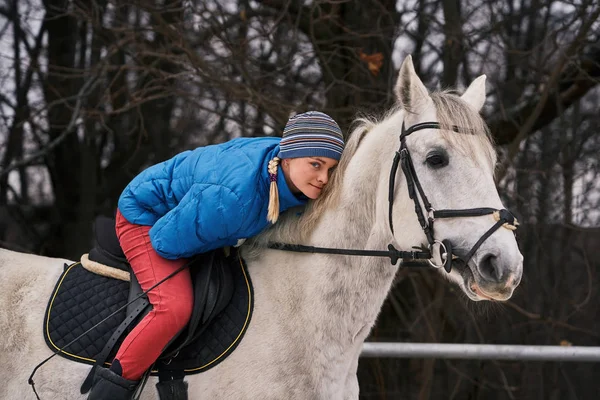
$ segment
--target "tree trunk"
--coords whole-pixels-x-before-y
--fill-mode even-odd
[[[331,25],[333,37],[317,37],[313,42],[322,67],[324,84],[329,89],[326,94],[327,110],[346,132],[358,109],[370,112],[387,108],[396,100],[392,97],[396,76],[392,61],[392,55],[399,15],[396,10],[396,0],[375,1],[357,1],[343,2],[330,8],[328,17],[335,19],[336,23]],[[335,36],[343,39],[334,40]],[[323,10],[323,15],[328,11]]]
[[[47,114],[49,139],[53,140],[59,137],[68,126],[72,116],[74,97],[78,92],[76,87],[78,80],[73,76],[77,38],[77,20],[67,13],[68,0],[45,0],[44,4],[46,11],[46,21],[48,40],[48,72],[43,83],[45,102],[50,105]],[[81,203],[80,186],[81,156],[77,132],[70,132],[48,157],[49,170],[52,181],[59,224],[54,229],[50,242],[45,247],[51,256],[74,257],[89,245],[89,237],[88,230],[78,232],[78,210]]]
[[[463,59],[463,41],[462,26],[460,6],[460,0],[442,0],[445,20],[443,30],[445,35],[442,53],[443,64],[442,83],[442,87],[454,87],[457,81],[459,68],[460,64]]]

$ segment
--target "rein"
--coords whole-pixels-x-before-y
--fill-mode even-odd
[[[272,249],[296,252],[298,252],[332,254],[358,256],[385,257],[389,257],[393,266],[401,259],[404,261],[415,260],[427,260],[431,258],[431,253],[428,251],[402,251],[398,250],[391,244],[388,245],[388,250],[364,250],[354,249],[326,248],[294,244],[270,243],[267,247]]]
[[[267,247],[273,249],[297,252],[303,252],[360,256],[389,257],[394,266],[400,258],[404,261],[417,260],[427,260],[430,265],[435,268],[444,268],[447,273],[451,272],[453,259],[461,259],[466,265],[485,240],[501,227],[515,231],[519,224],[516,218],[508,210],[487,207],[464,209],[452,209],[436,210],[429,201],[418,178],[410,153],[406,144],[406,138],[414,132],[425,129],[442,129],[440,124],[436,122],[417,123],[406,130],[403,122],[400,137],[400,146],[394,157],[390,173],[388,198],[389,204],[389,226],[393,237],[394,231],[392,214],[394,202],[395,180],[399,164],[405,176],[409,197],[413,200],[417,217],[429,244],[429,249],[425,251],[404,251],[396,249],[392,244],[388,244],[388,250],[369,250],[329,248],[279,243],[270,243]],[[497,222],[487,231],[480,238],[465,256],[461,257],[452,253],[453,246],[450,240],[436,240],[434,234],[434,223],[435,219],[485,216],[492,214]],[[435,243],[440,245],[440,257],[443,263],[437,266],[432,260],[432,249]],[[469,131],[455,126],[451,129],[458,133]],[[427,218],[423,210],[421,201],[427,214]],[[419,247],[413,247],[415,249],[424,250]]]

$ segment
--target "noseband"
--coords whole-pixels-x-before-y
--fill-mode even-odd
[[[443,268],[449,273],[452,268],[452,259],[461,259],[466,265],[485,240],[501,227],[516,231],[518,224],[517,220],[507,209],[497,209],[488,207],[465,209],[450,209],[438,210],[434,209],[426,196],[415,170],[410,153],[406,144],[406,138],[414,132],[425,129],[441,129],[440,124],[435,122],[418,123],[406,129],[403,121],[400,139],[400,148],[396,153],[391,168],[389,182],[389,223],[392,234],[394,233],[392,213],[394,201],[395,180],[399,163],[406,179],[409,196],[413,201],[415,206],[415,212],[429,244],[429,250],[433,252],[433,245],[437,243],[440,247],[440,257],[442,261],[442,265],[436,265],[431,258],[427,260],[430,265],[436,268]],[[492,214],[497,222],[480,238],[466,255],[462,257],[457,256],[452,253],[453,246],[449,239],[439,240],[434,237],[434,220],[442,218],[473,217]],[[427,219],[419,201],[419,196],[427,214]],[[461,132],[460,128],[453,127],[454,132]]]
[[[406,129],[403,121],[399,149],[395,154],[390,173],[389,184],[389,225],[393,237],[394,233],[392,214],[394,200],[395,182],[398,166],[401,165],[406,179],[409,196],[413,201],[415,206],[415,212],[429,244],[427,252],[420,248],[414,248],[422,251],[402,251],[389,244],[388,251],[329,248],[279,243],[269,243],[268,248],[288,251],[363,256],[377,256],[389,257],[394,266],[399,258],[404,261],[413,260],[427,260],[430,265],[435,268],[443,268],[449,273],[452,268],[453,259],[461,259],[466,265],[473,255],[485,240],[501,227],[513,230],[517,229],[518,221],[508,210],[485,207],[466,209],[453,209],[437,210],[433,208],[426,196],[418,178],[406,142],[406,137],[415,132],[424,129],[442,129],[438,122],[428,122],[416,124]],[[434,220],[442,218],[473,217],[486,215],[493,215],[497,222],[485,233],[481,237],[463,258],[452,253],[453,247],[449,239],[437,240],[434,236]],[[439,244],[442,264],[437,266],[432,260],[432,253],[434,244]],[[427,219],[419,202],[419,196],[427,213]],[[454,132],[463,132],[459,127],[453,127]]]

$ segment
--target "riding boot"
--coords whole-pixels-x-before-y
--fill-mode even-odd
[[[135,392],[137,385],[139,381],[132,381],[124,378],[118,374],[107,368],[97,368],[94,378],[94,383],[87,400],[130,400]]]

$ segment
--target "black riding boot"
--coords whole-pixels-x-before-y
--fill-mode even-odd
[[[97,368],[95,373],[93,386],[88,397],[88,400],[130,400],[134,393],[138,383],[138,381],[127,380],[118,374],[107,368]]]

